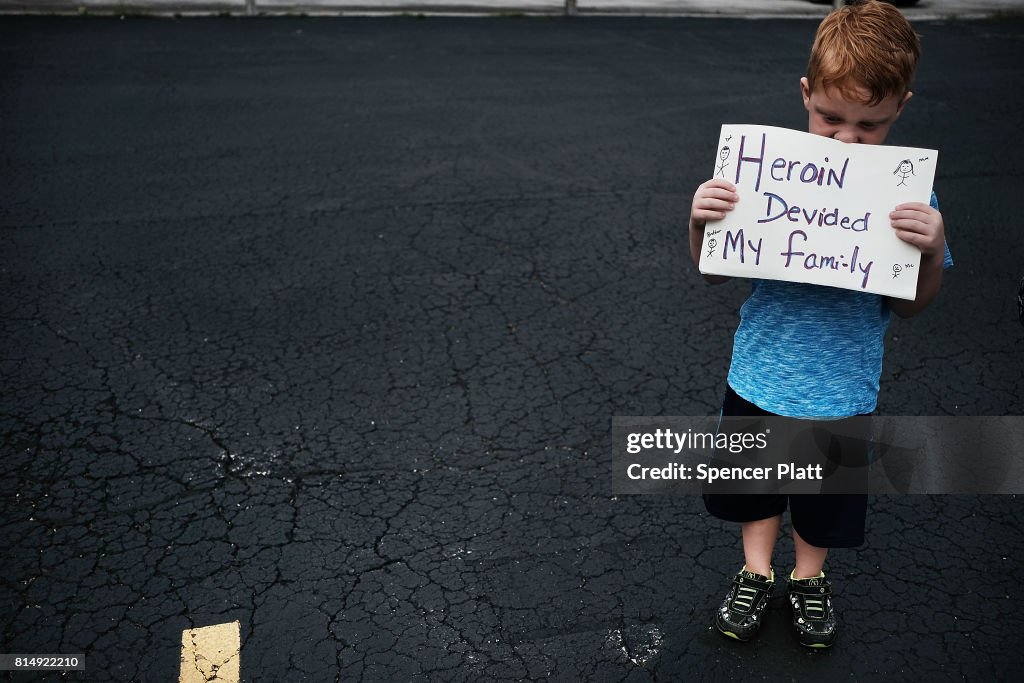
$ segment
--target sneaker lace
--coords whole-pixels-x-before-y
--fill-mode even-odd
[[[743,609],[744,611],[749,609],[758,592],[756,588],[744,585],[738,587],[733,599],[733,604]]]
[[[823,620],[827,617],[826,598],[824,595],[816,595],[804,593],[800,595],[804,614],[811,620]],[[807,582],[807,585],[814,586],[820,585],[819,579],[812,579]]]
[[[825,601],[823,597],[809,596],[804,596],[804,611],[808,618],[815,620],[820,620],[825,618],[826,614],[825,605]]]

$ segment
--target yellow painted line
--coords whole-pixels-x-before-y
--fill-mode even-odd
[[[240,675],[240,625],[238,621],[193,629],[187,629],[182,632],[182,645],[179,683],[238,683]]]

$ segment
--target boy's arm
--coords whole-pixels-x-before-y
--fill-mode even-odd
[[[732,210],[739,199],[735,186],[727,181],[712,179],[699,186],[693,198],[688,228],[691,257],[695,265],[699,266],[705,228],[707,220],[718,220],[724,218],[727,212]],[[703,274],[704,279],[711,284],[719,284],[730,280],[728,276],[709,274]]]
[[[913,301],[891,298],[888,301],[891,310],[901,317],[908,318],[924,310],[937,296],[942,282],[945,251],[944,225],[941,213],[927,204],[917,202],[898,205],[890,215],[892,226],[900,239],[919,248],[921,253],[916,296]]]

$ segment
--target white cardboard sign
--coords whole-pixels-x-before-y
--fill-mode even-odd
[[[812,283],[914,300],[921,251],[897,238],[888,215],[897,205],[908,202],[929,203],[937,160],[937,150],[847,143],[817,135],[776,127],[749,125],[722,125],[714,176],[736,184],[740,200],[724,220],[707,222],[699,268],[702,273]]]

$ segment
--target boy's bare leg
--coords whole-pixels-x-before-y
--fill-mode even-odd
[[[766,519],[742,523],[741,527],[745,560],[745,568],[749,571],[766,576],[770,576],[772,552],[777,538],[782,516],[778,515]]]
[[[799,579],[816,577],[821,573],[829,548],[822,548],[809,544],[793,529],[793,538],[795,549],[796,563],[793,577]]]

